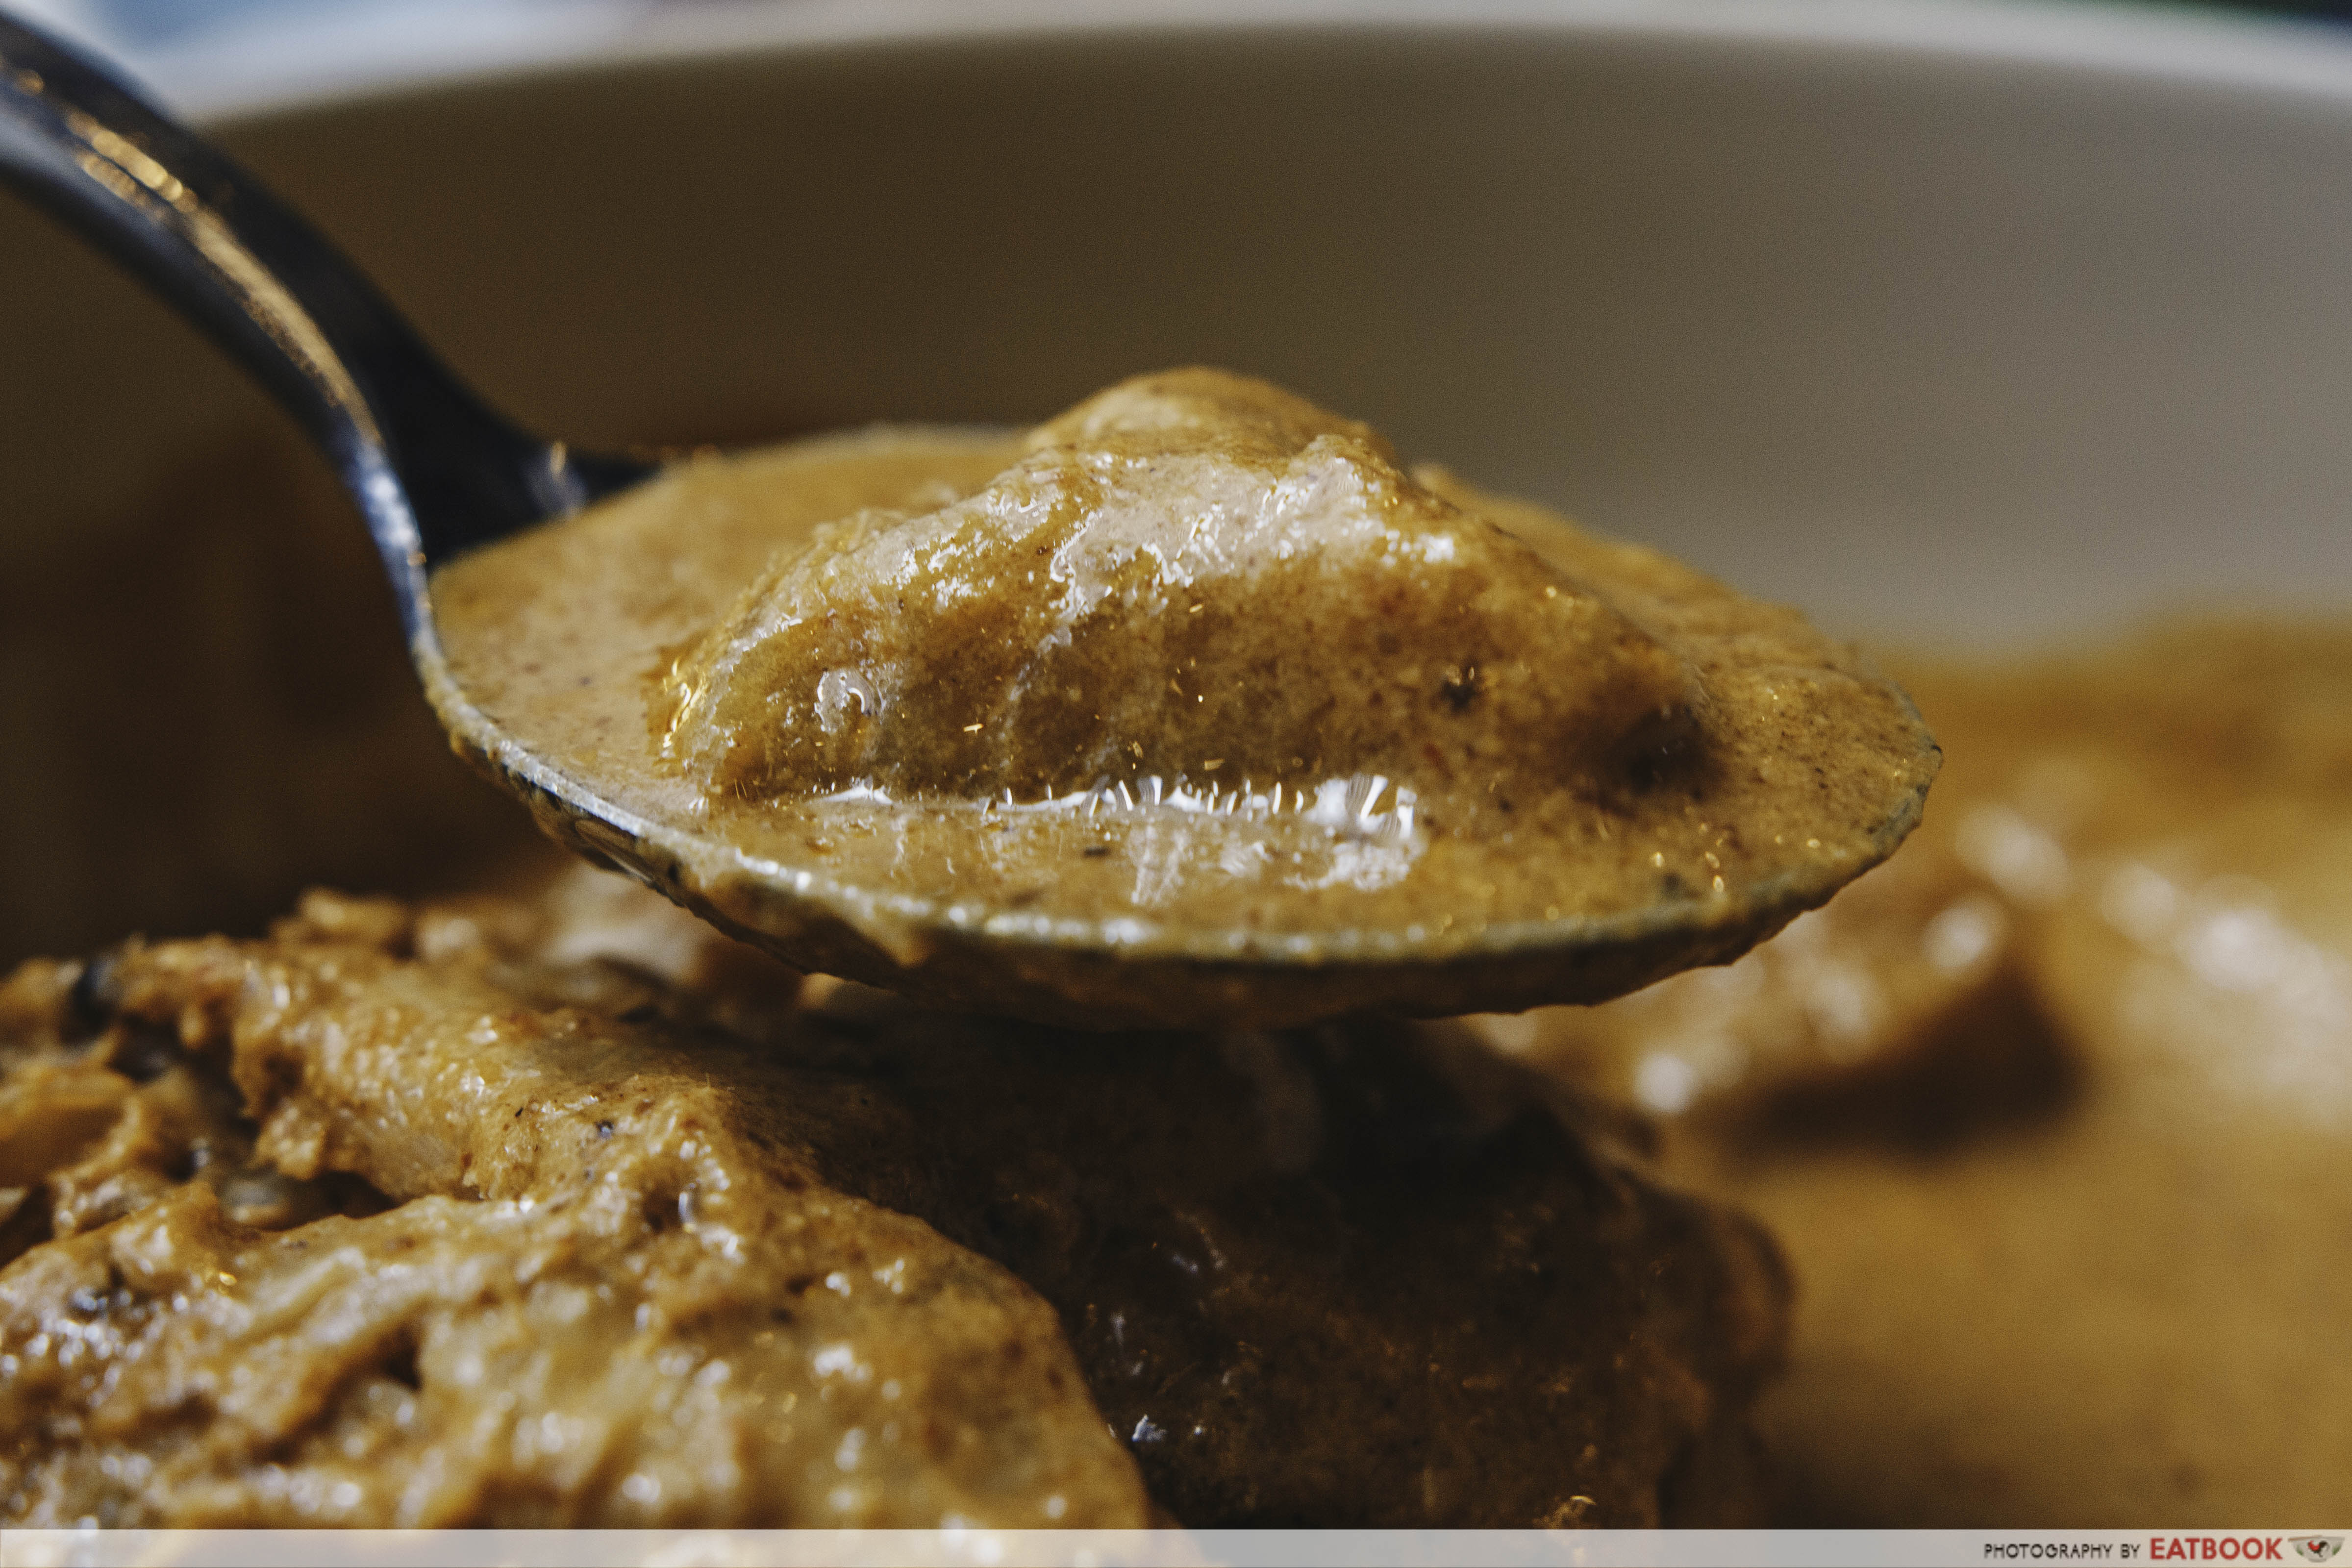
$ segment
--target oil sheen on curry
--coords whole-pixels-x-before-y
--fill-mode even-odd
[[[1753,603],[1652,550],[1593,538],[1536,506],[1482,494],[1435,467],[1406,468],[1379,434],[1261,382],[1192,369],[1123,382],[1028,433],[890,428],[683,463],[636,490],[444,569],[432,587],[453,688],[435,693],[462,742],[471,705],[544,768],[590,787],[635,833],[595,839],[549,810],[547,824],[798,963],[965,1004],[1087,1023],[1290,1020],[1374,1003],[1438,1012],[1604,998],[1694,963],[1727,960],[1888,853],[1913,824],[1938,757],[1907,698],[1791,611]]]

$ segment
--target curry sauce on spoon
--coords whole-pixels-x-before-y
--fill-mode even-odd
[[[1260,382],[1195,369],[1124,382],[1029,433],[886,429],[689,462],[580,515],[459,559],[431,584],[451,675],[472,706],[542,764],[593,784],[636,839],[592,846],[796,961],[968,1005],[1087,1021],[1283,1021],[1374,1003],[1439,1012],[1610,996],[1678,967],[1730,957],[1886,854],[1915,822],[1937,753],[1906,697],[1792,612],[1750,602],[1654,551],[1593,538],[1538,507],[1484,495],[1435,468],[1405,468],[1378,434]]]

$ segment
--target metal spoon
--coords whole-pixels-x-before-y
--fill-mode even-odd
[[[1916,776],[1885,787],[1883,813],[1848,848],[1772,868],[1727,898],[1719,877],[1712,898],[1667,878],[1649,902],[1588,917],[1507,920],[1449,942],[1424,942],[1422,929],[1156,934],[1136,918],[1071,920],[829,878],[821,859],[788,865],[713,838],[688,816],[625,808],[599,780],[539,754],[478,707],[450,673],[429,591],[433,572],[454,559],[638,484],[655,466],[628,457],[583,453],[526,434],[488,407],[449,371],[347,260],[230,160],[93,62],[20,21],[0,15],[0,175],[95,242],[201,326],[272,392],[327,453],[367,521],[396,593],[414,664],[457,748],[521,797],[549,833],[802,967],[869,980],[942,1002],[1092,1026],[1287,1022],[1372,1006],[1438,1014],[1606,998],[1690,965],[1728,960],[1885,856],[1916,823],[1935,752],[1920,727]]]

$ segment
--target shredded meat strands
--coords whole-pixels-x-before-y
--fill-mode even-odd
[[[1106,1051],[1103,1038],[947,1017],[855,988],[793,977],[615,879],[578,870],[543,896],[424,906],[316,894],[268,941],[136,945],[89,964],[28,964],[0,992],[0,1126],[7,1127],[0,1282],[0,1518],[34,1524],[981,1524],[1646,1522],[1749,1518],[1756,1496],[1742,1411],[1784,1333],[1787,1290],[1770,1243],[1741,1219],[1648,1186],[1602,1116],[1428,1027],[1334,1028],[1286,1035],[1160,1036]]]

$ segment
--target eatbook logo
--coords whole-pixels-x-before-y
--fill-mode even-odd
[[[2290,1543],[2299,1557],[2309,1563],[2326,1563],[2337,1556],[2343,1548],[2346,1537],[2313,1535],[2290,1539]]]

